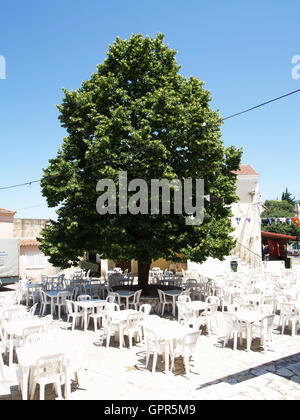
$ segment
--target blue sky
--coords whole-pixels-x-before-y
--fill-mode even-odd
[[[292,57],[300,54],[300,33],[299,29],[300,3],[296,0],[279,1],[275,0],[256,1],[218,0],[150,0],[117,0],[110,2],[99,0],[11,0],[1,2],[0,17],[0,55],[6,59],[6,80],[0,80],[0,188],[39,179],[50,158],[54,158],[66,132],[60,127],[56,106],[62,99],[62,86],[69,90],[76,89],[96,70],[96,65],[104,60],[108,47],[117,37],[128,38],[133,32],[155,37],[158,32],[165,33],[165,42],[178,51],[177,60],[181,67],[180,72],[187,77],[193,75],[203,80],[212,97],[211,106],[224,117],[300,88],[300,81],[292,78]],[[260,173],[262,200],[279,198],[286,187],[300,200],[299,165],[299,114],[300,92],[275,103],[227,121],[223,124],[223,140],[225,144],[244,148],[243,163],[249,163]],[[38,184],[0,191],[0,207],[18,210],[16,217],[55,217],[54,210],[47,208]]]

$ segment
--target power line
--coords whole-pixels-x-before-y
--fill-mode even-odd
[[[42,203],[35,205],[21,208],[17,209],[11,209],[14,211],[20,211],[34,208],[41,207],[45,205],[45,203]]]
[[[4,187],[0,187],[0,190],[4,190],[14,188],[28,185],[31,186],[29,185],[36,183],[38,183],[42,180],[33,180],[35,181],[25,182],[27,183],[18,184],[10,186]]]
[[[300,92],[300,89],[294,91],[270,100],[261,104],[255,106],[251,108],[245,110],[241,112],[236,113],[222,119],[224,120],[224,121],[229,119],[243,114],[251,111],[258,108],[266,105],[273,102],[277,101],[286,97],[294,94]]]
[[[264,106],[273,102],[277,101],[294,94],[300,92],[300,88],[296,90],[288,93],[260,104],[245,110],[228,116],[221,119],[224,121],[249,112],[256,109]],[[32,184],[41,182],[41,179],[37,180],[31,181],[25,183],[8,186],[4,187],[0,187],[0,190],[5,190],[23,186],[29,186]],[[107,160],[106,162],[102,162],[98,164],[93,164],[86,167],[80,168],[83,169],[88,169],[88,168],[108,163],[112,160]],[[203,127],[208,126],[204,122]]]

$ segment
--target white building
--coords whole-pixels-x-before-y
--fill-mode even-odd
[[[249,164],[240,166],[240,170],[234,172],[237,176],[237,194],[240,200],[231,206],[233,215],[232,220],[232,224],[235,229],[233,234],[237,240],[237,244],[231,255],[222,262],[218,260],[210,258],[203,264],[198,264],[188,261],[188,269],[195,270],[206,273],[229,271],[231,259],[237,259],[241,262],[246,263],[252,267],[257,267],[261,266],[262,262],[261,235],[261,220],[260,216],[262,211],[262,206],[259,179],[259,175]]]
[[[48,260],[40,250],[37,238],[40,234],[41,231],[49,221],[45,219],[19,219],[15,218],[16,212],[6,209],[0,208],[0,238],[8,239],[13,238],[18,238],[20,241],[19,268],[19,277],[29,277],[36,281],[41,281],[41,274],[56,274],[57,269],[50,264]]]

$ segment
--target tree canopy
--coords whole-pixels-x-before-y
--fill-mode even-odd
[[[295,205],[287,200],[267,200],[264,204],[266,208],[261,215],[263,219],[262,229],[265,231],[288,235],[292,236],[296,236],[299,241],[300,239],[300,230],[294,221],[283,223],[279,220],[275,220],[273,219],[283,218],[290,219],[295,216]],[[266,219],[273,218],[271,226]]]
[[[50,207],[59,207],[57,221],[53,221],[42,233],[42,251],[50,257],[50,262],[63,268],[76,265],[86,250],[100,254],[103,259],[126,260],[134,259],[149,267],[151,260],[162,258],[171,261],[192,260],[200,263],[210,256],[221,259],[228,255],[235,244],[232,233],[230,205],[237,200],[236,191],[236,175],[231,172],[239,168],[242,151],[233,147],[224,147],[220,129],[222,121],[218,113],[210,108],[211,97],[199,79],[193,76],[188,79],[179,73],[180,68],[175,59],[176,52],[164,43],[164,36],[159,33],[155,39],[138,34],[125,41],[118,37],[110,47],[103,63],[97,66],[97,71],[75,91],[64,90],[63,103],[57,107],[60,112],[59,119],[67,134],[55,158],[50,160],[41,181],[42,191]],[[203,223],[197,226],[189,226],[185,224],[187,214],[118,214],[99,215],[96,210],[96,204],[99,194],[96,190],[97,182],[102,179],[113,179],[117,187],[119,171],[127,171],[128,180],[142,177],[148,184],[153,179],[204,179],[205,195],[210,195],[214,200],[205,199],[205,211]]]
[[[284,200],[292,204],[295,204],[296,200],[295,201],[295,197],[292,197],[292,192],[291,194],[288,190],[288,188],[286,188],[285,192],[282,193],[282,199],[281,197],[282,202]]]

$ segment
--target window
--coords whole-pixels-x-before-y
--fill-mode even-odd
[[[37,251],[33,252],[26,252],[25,255],[25,269],[32,269],[41,268],[45,268],[47,263],[47,260],[43,253]]]

